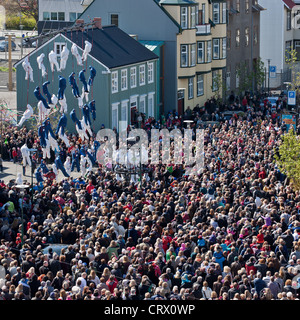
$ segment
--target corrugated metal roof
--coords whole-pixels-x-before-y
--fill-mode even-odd
[[[160,0],[159,3],[162,4],[170,4],[175,5],[190,4],[196,4],[198,3],[192,0]]]

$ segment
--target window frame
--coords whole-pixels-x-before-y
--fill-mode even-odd
[[[213,22],[216,24],[220,24],[220,3],[213,3]],[[214,18],[216,18],[215,14],[217,14],[217,19]],[[217,11],[216,9],[217,7]]]
[[[147,71],[148,75],[147,73],[148,84],[150,84],[154,82],[154,63],[152,62],[148,62],[147,65]]]
[[[200,64],[205,63],[205,41],[198,41],[197,44],[197,63]],[[202,52],[202,60],[203,61],[199,60],[199,51],[203,51]],[[202,44],[202,49],[200,50],[199,48],[199,44]]]
[[[188,46],[189,48],[188,44],[181,44],[180,47],[180,64],[181,68],[185,68],[189,66],[189,53]],[[186,58],[186,63],[184,66],[182,62],[183,60],[183,48],[186,48],[186,50],[184,54],[185,54]]]
[[[220,38],[213,38],[212,41],[212,59],[215,60],[219,60],[220,58]],[[215,56],[216,50],[215,52],[215,48],[218,48],[217,52],[217,56]]]
[[[128,73],[127,69],[121,69],[121,91],[124,91],[128,89]]]
[[[130,70],[130,88],[136,88],[137,86],[137,70],[136,65],[135,67],[131,67]],[[134,71],[134,72],[131,71],[135,70]]]
[[[146,83],[146,71],[145,64],[141,64],[143,65],[139,65],[139,86],[144,86]],[[143,71],[140,70],[144,69],[143,70]]]
[[[118,84],[118,71],[115,71],[111,72],[111,93],[113,94],[118,92],[119,91]]]
[[[181,6],[180,9],[180,25],[182,29],[188,29],[188,7],[186,6]],[[185,13],[182,12],[185,11]]]
[[[188,100],[194,99],[194,77],[189,77],[188,80]]]
[[[204,94],[204,74],[197,74],[197,94],[198,98],[199,96],[203,96]],[[201,91],[199,90],[201,87],[199,84],[202,83],[202,89]],[[200,77],[203,79],[199,80],[199,78]]]
[[[208,40],[207,42],[206,57],[206,61],[207,63],[211,63],[212,61],[212,40]]]
[[[197,61],[196,56],[196,43],[192,43],[194,44],[190,44],[190,67],[191,67],[195,66]]]

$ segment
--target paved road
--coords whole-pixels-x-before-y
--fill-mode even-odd
[[[5,183],[7,183],[11,180],[17,178],[19,172],[20,173],[22,174],[23,182],[27,181],[27,182],[31,183],[31,172],[30,167],[27,166],[26,169],[25,175],[23,175],[23,173],[22,166],[19,164],[15,164],[12,162],[3,161],[3,165],[4,169],[3,173],[0,173],[0,180],[4,180]],[[74,179],[80,177],[82,173],[79,173],[75,170],[76,171],[72,172],[72,176]],[[61,181],[64,177],[62,173],[59,170],[57,181]],[[36,183],[36,180],[34,174],[33,177],[33,183]],[[51,165],[47,165],[49,169],[50,167],[51,169]]]

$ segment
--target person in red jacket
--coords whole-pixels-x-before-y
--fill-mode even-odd
[[[115,288],[117,287],[118,282],[114,275],[110,275],[109,279],[106,281],[106,285],[108,286],[110,292],[113,293]]]
[[[267,176],[266,172],[264,168],[263,167],[259,173],[259,178],[261,179],[265,179]]]

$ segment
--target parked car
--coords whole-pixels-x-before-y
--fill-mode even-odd
[[[22,41],[22,45],[20,42],[19,47],[23,46],[21,47],[25,48],[35,48],[36,46],[36,41],[33,41],[28,38],[23,38]]]
[[[0,51],[5,52],[3,51],[8,51],[8,42],[7,40],[4,40],[0,41]],[[12,49],[12,51],[15,51],[16,49],[16,45],[14,41],[11,41]]]

